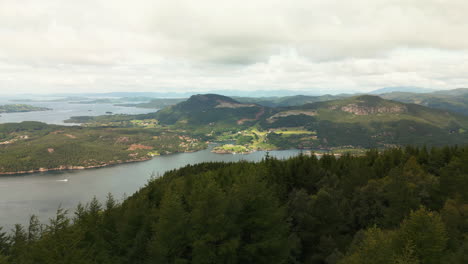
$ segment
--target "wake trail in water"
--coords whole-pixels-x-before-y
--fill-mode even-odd
[[[70,180],[66,179],[61,179],[59,180],[50,180],[42,181],[28,182],[24,182],[20,181],[4,183],[2,185],[0,182],[0,187],[7,187],[11,185],[16,185],[23,184],[21,185],[36,184],[40,184],[57,183],[66,183]]]
[[[61,180],[56,180],[56,182],[68,182],[68,179],[63,179]]]

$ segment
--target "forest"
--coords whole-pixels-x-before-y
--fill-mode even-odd
[[[246,162],[228,163],[211,162],[187,166],[151,180],[142,189],[123,201],[118,201],[109,194],[103,205],[96,199],[80,205],[71,213],[59,208],[55,217],[47,223],[39,223],[37,217],[31,216],[29,226],[16,225],[13,230],[0,230],[0,263],[220,263],[304,263],[351,264],[355,263],[380,264],[407,264],[468,263],[468,147],[453,146],[439,148],[411,147],[387,149],[383,151],[371,150],[362,155],[345,155],[339,158],[329,154],[318,158],[314,155],[301,155],[283,161],[267,156],[259,163]]]

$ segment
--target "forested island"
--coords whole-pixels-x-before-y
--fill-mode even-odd
[[[138,192],[120,203],[110,195],[105,203],[101,204],[95,199],[88,203],[79,205],[72,214],[60,208],[56,216],[47,223],[42,224],[32,215],[29,226],[16,225],[11,233],[0,232],[0,263],[243,263],[392,264],[396,263],[447,264],[466,263],[468,248],[468,147],[420,148],[391,149],[381,152],[372,149],[361,156],[345,155],[339,158],[326,154],[320,159],[303,155],[286,160],[278,160],[267,156],[259,163],[242,162],[232,163],[202,163],[166,173],[163,177],[152,180]]]
[[[10,104],[6,105],[0,105],[0,113],[11,113],[24,112],[43,111],[51,110],[50,108],[33,106],[25,104]]]

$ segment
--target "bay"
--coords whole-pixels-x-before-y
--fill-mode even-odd
[[[42,222],[46,222],[51,217],[55,215],[56,210],[60,207],[67,209],[72,213],[79,202],[88,202],[95,196],[99,201],[104,201],[107,194],[111,193],[120,200],[126,195],[131,195],[146,184],[152,175],[156,177],[161,176],[167,171],[179,168],[187,165],[210,161],[233,162],[242,160],[253,161],[260,161],[266,156],[266,151],[259,151],[248,154],[215,154],[208,149],[192,153],[181,153],[164,156],[158,156],[148,161],[118,165],[96,169],[69,171],[50,172],[0,177],[0,225],[8,230],[12,228],[15,223],[27,224],[29,216],[33,214],[37,215]],[[270,151],[268,155],[281,159],[298,155],[301,150],[285,150],[281,151]]]
[[[67,125],[75,125],[70,123],[64,123],[63,121],[73,116],[93,116],[104,115],[108,112],[112,112],[114,114],[144,114],[158,111],[155,109],[148,109],[132,107],[128,107],[116,106],[112,104],[79,104],[67,102],[25,102],[25,104],[41,107],[46,107],[52,109],[48,111],[38,111],[14,113],[0,113],[0,123],[20,122],[27,121],[37,121],[50,124]],[[0,105],[11,104],[23,104],[21,103],[11,101],[4,99],[0,101]]]

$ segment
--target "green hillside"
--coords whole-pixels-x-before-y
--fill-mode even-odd
[[[272,129],[302,126],[311,131],[316,131],[318,139],[315,146],[341,146],[348,145],[364,147],[369,147],[414,144],[440,145],[447,144],[460,144],[468,142],[468,118],[464,116],[445,111],[425,107],[413,104],[407,104],[386,100],[376,96],[365,95],[346,99],[322,102],[295,107],[277,109],[275,114],[263,120],[260,124],[263,129]]]
[[[255,104],[243,104],[229,97],[213,94],[206,94],[204,95],[195,95],[191,97],[186,101],[180,103],[166,108],[156,113],[155,118],[162,124],[171,125],[194,126],[205,126],[207,125],[216,127],[223,126],[242,126],[254,122],[264,114],[265,108]]]
[[[455,90],[439,91],[431,93],[414,93],[398,92],[383,94],[381,96],[386,99],[394,100],[406,103],[412,103],[434,108],[446,110],[463,114],[468,116],[468,89],[453,89]]]
[[[185,98],[154,98],[156,99],[152,99],[148,102],[133,104],[116,104],[116,106],[136,107],[139,108],[148,108],[159,109],[179,103],[188,100]]]
[[[390,147],[400,145],[428,145],[463,144],[468,142],[468,117],[448,111],[383,99],[377,96],[365,95],[288,107],[276,107],[272,108],[251,103],[240,103],[236,100],[225,96],[210,94],[193,96],[186,101],[165,108],[155,113],[140,115],[116,115],[96,117],[73,117],[70,122],[83,122],[93,126],[116,126],[132,127],[140,125],[133,120],[139,120],[143,123],[154,122],[159,126],[171,129],[181,129],[209,140],[235,140],[239,144],[232,149],[246,149],[246,152],[262,149],[313,148],[322,148],[326,149],[343,147],[354,148]]]
[[[253,103],[269,107],[279,107],[298,106],[306,104],[311,103],[326,101],[340,99],[345,98],[350,96],[348,95],[328,95],[316,96],[298,95],[293,96],[277,97],[262,97],[258,98],[252,97],[233,97],[238,101],[244,103]]]
[[[405,103],[412,103],[439,109],[468,115],[468,88],[463,88],[430,92],[421,89],[420,92],[399,92],[402,91],[407,91],[401,87],[400,91],[391,91],[394,89],[381,89],[370,93],[373,95],[377,95],[385,99],[393,100]],[[341,94],[339,95],[332,95],[312,96],[302,95],[279,97],[261,97],[257,98],[253,97],[235,97],[236,100],[243,103],[253,103],[270,107],[279,107],[298,106],[311,103],[343,99],[355,96],[351,94]]]

